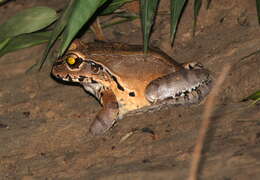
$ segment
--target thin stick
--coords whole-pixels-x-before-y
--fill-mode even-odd
[[[212,90],[209,95],[207,101],[205,102],[205,106],[203,114],[202,124],[200,129],[199,134],[195,148],[193,154],[189,176],[188,180],[197,180],[198,174],[197,175],[198,172],[201,156],[203,146],[208,129],[210,122],[210,117],[214,109],[214,105],[216,104],[216,100],[217,96],[226,77],[231,67],[231,65],[229,64],[225,64],[227,65],[224,65],[223,69],[215,83],[215,84],[212,89]]]

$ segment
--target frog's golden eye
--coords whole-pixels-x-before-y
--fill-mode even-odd
[[[69,68],[74,69],[80,68],[79,67],[82,63],[84,60],[82,58],[72,55],[71,55],[66,58],[66,62],[69,67]]]
[[[70,66],[71,65],[75,64],[76,60],[74,57],[69,57],[67,58],[67,62]]]

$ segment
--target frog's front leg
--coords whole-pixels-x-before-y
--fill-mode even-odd
[[[106,90],[101,93],[101,98],[100,98],[102,106],[103,106],[102,110],[98,113],[94,121],[91,125],[90,128],[90,132],[94,135],[99,135],[105,133],[108,129],[112,127],[118,117],[119,109],[118,103],[115,96],[111,89],[107,90]]]
[[[202,98],[208,94],[211,87],[212,78],[208,70],[204,69],[201,64],[194,62],[183,64],[179,71],[171,73],[167,75],[158,78],[150,82],[146,88],[145,95],[147,100],[152,104],[164,102],[171,104],[185,104],[198,103]]]

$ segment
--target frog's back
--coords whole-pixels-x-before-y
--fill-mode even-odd
[[[131,79],[132,82],[136,81],[137,84],[140,81],[144,83],[146,82],[148,83],[152,80],[167,74],[171,72],[177,71],[180,67],[178,63],[164,53],[158,50],[150,50],[146,55],[143,53],[142,46],[138,45],[129,45],[118,43],[92,43],[88,44],[86,50],[85,48],[86,53],[84,54],[88,54],[90,59],[95,59],[95,62],[102,64],[114,75],[122,81]]]

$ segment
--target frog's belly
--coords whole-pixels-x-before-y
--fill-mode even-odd
[[[150,81],[150,79],[149,79],[146,81],[142,81],[133,79],[131,85],[133,86],[131,86],[126,83],[125,84],[127,85],[123,86],[123,90],[117,87],[119,86],[115,83],[111,83],[110,86],[116,97],[119,107],[119,117],[123,117],[121,116],[131,111],[136,110],[142,108],[146,106],[150,106],[151,105],[149,101],[146,99],[145,94],[145,89],[147,85]],[[120,82],[122,81],[121,79]]]
[[[125,114],[131,111],[142,108],[146,106],[149,106],[150,104],[142,94],[142,96],[138,95],[140,96],[131,97],[127,96],[129,97],[121,96],[117,97],[117,99],[119,106],[119,117],[121,117]]]

